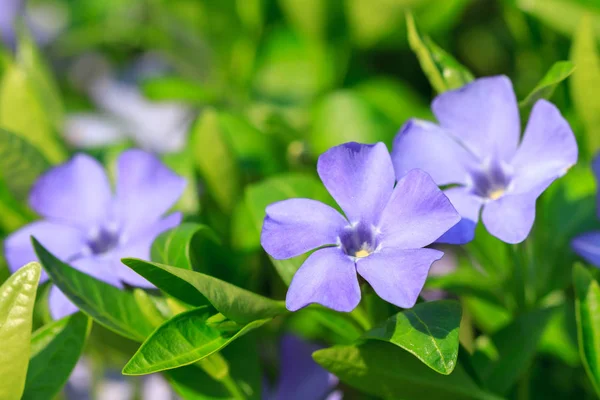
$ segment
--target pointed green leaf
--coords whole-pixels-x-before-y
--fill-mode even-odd
[[[208,301],[215,309],[228,318],[241,324],[249,323],[256,320],[270,318],[287,312],[283,302],[272,300],[213,277],[197,272],[132,258],[126,258],[121,261],[169,295],[194,306],[206,305]]]
[[[559,84],[570,76],[575,70],[575,65],[569,61],[560,61],[555,63],[527,97],[526,99],[520,102],[519,106],[523,108],[531,107],[540,99],[550,99],[556,88]]]
[[[268,179],[256,184],[250,185],[246,190],[245,197],[246,203],[253,220],[256,227],[256,241],[259,241],[259,237],[266,214],[265,210],[268,205],[274,202],[292,198],[308,198],[322,201],[332,206],[333,201],[320,181],[309,175],[301,174],[283,174]],[[292,259],[282,260],[277,260],[271,259],[277,271],[284,282],[289,285],[293,276],[304,260],[307,256],[303,255]]]
[[[29,263],[14,273],[0,288],[0,339],[2,359],[0,363],[0,399],[7,400],[20,400],[24,389],[31,345],[30,341],[32,326],[32,318],[37,288],[41,273],[41,266],[37,263]]]
[[[400,347],[411,353],[428,366],[439,373],[447,375],[453,371],[456,365],[459,346],[459,329],[462,313],[460,303],[456,301],[445,300],[417,304],[411,309],[405,310],[391,317],[383,323],[364,334],[362,338],[379,340],[391,343]]]
[[[197,234],[202,234],[211,240],[218,243],[219,239],[216,235],[208,226],[194,223],[184,223],[175,228],[163,233],[156,238],[151,248],[152,260],[159,263],[185,269],[192,270],[192,266],[190,249],[192,238]]]
[[[119,289],[79,271],[62,262],[46,250],[34,237],[33,244],[38,258],[55,285],[81,310],[103,326],[121,335],[136,341],[142,341],[154,330],[154,326],[146,319],[136,300],[133,293]]]
[[[597,5],[597,0],[589,0],[587,5],[583,3],[587,0],[514,0],[519,8],[526,13],[535,17],[553,29],[561,33],[570,37],[579,29],[582,17],[587,14],[592,20],[596,35],[600,38],[600,8],[591,6],[595,2]]]
[[[42,400],[54,398],[67,381],[82,352],[91,328],[91,319],[80,312],[63,319],[51,323],[43,327],[34,333],[31,340],[31,357],[27,374],[26,384],[22,400]]]
[[[600,396],[600,286],[598,282],[594,280],[589,272],[582,265],[575,265],[573,272],[573,277],[576,299],[576,305],[575,303],[579,348],[582,360],[587,373],[598,395]]]
[[[549,322],[558,308],[547,308],[534,310],[522,315],[508,325],[491,336],[491,344],[498,356],[492,358],[484,351],[476,351],[473,357],[473,362],[476,370],[488,389],[500,394],[504,394],[508,392],[527,369],[537,351],[540,340]]]
[[[575,109],[581,120],[585,129],[585,140],[589,154],[595,154],[600,148],[600,97],[597,95],[600,91],[600,54],[598,50],[597,43],[593,30],[593,21],[590,16],[586,15],[580,22],[579,27],[575,34],[571,51],[571,61],[575,64],[576,69],[570,82],[571,94],[575,105]]]
[[[473,381],[459,363],[451,375],[443,375],[436,373],[407,352],[389,343],[377,341],[368,341],[358,346],[338,346],[317,351],[312,355],[316,362],[337,376],[344,382],[369,394],[388,399],[402,398],[409,399],[434,399],[455,400],[478,399],[497,399],[492,395],[483,392]]]
[[[123,369],[123,375],[142,375],[161,371],[191,364],[201,360],[219,351],[237,338],[269,321],[270,319],[257,320],[244,325],[240,325],[217,313],[210,306],[205,306],[177,315],[164,323],[147,339]]]
[[[418,58],[422,69],[428,78],[431,85],[438,93],[442,93],[448,90],[459,88],[470,82],[474,79],[472,73],[436,44],[428,37],[420,34],[413,16],[409,11],[406,15],[409,45]]]

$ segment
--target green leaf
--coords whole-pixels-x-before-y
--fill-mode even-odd
[[[240,194],[241,181],[240,172],[232,147],[223,131],[218,113],[212,109],[206,109],[199,118],[192,129],[190,141],[190,146],[192,147],[197,168],[207,186],[209,192],[223,211],[231,212]]]
[[[216,100],[216,94],[212,91],[194,81],[189,80],[181,77],[173,76],[167,77],[157,77],[145,80],[141,86],[143,92],[145,96],[152,100],[159,101],[179,101],[201,105],[209,104]]]
[[[41,328],[33,334],[31,341],[31,357],[27,374],[27,378],[23,396],[23,400],[42,400],[54,398],[67,381],[81,354],[92,326],[91,319],[80,312],[63,319],[51,323]]]
[[[246,203],[255,225],[256,229],[255,233],[256,237],[255,241],[259,242],[259,238],[263,223],[266,214],[265,210],[268,205],[274,202],[292,198],[308,198],[322,201],[330,205],[334,205],[333,201],[328,193],[320,182],[312,176],[301,174],[283,174],[268,179],[256,184],[251,185],[246,188],[245,199]],[[277,271],[284,282],[289,285],[293,276],[306,257],[305,255],[286,260],[277,260],[271,259]]]
[[[597,47],[597,42],[593,30],[593,20],[587,14],[580,22],[574,38],[570,57],[572,62],[577,66],[570,83],[571,93],[577,114],[581,120],[585,129],[585,142],[587,146],[588,154],[595,154],[600,147],[600,97],[596,94],[600,93],[600,54]],[[594,23],[600,23],[600,19]]]
[[[440,375],[426,366],[409,353],[389,343],[377,341],[368,341],[358,346],[338,346],[317,351],[312,355],[316,362],[337,376],[345,383],[369,394],[387,399],[405,398],[410,399],[435,399],[454,400],[477,399],[495,399],[495,397],[482,391],[459,364],[451,375]]]
[[[256,320],[270,318],[287,312],[283,302],[272,300],[213,277],[197,272],[132,258],[126,258],[121,261],[169,295],[194,306],[206,305],[208,301],[215,309],[228,318],[241,324],[249,323]]]
[[[594,280],[589,272],[582,265],[575,265],[573,272],[573,277],[576,299],[576,305],[575,303],[579,348],[582,360],[587,373],[598,395],[600,396],[600,285]]]
[[[460,303],[456,301],[445,300],[417,304],[411,309],[405,310],[389,318],[382,324],[364,334],[362,338],[379,340],[391,343],[400,347],[411,353],[428,366],[437,372],[446,375],[450,374],[456,366],[459,346],[459,328],[462,314]]]
[[[195,183],[196,179],[195,161],[193,158],[192,149],[188,147],[181,152],[177,153],[170,153],[162,155],[161,159],[166,165],[176,173],[186,179],[188,183],[186,186],[182,195],[172,209],[172,210],[181,211],[185,214],[197,214],[200,208],[198,190],[198,189]]]
[[[600,37],[600,8],[589,5],[582,4],[584,1],[570,0],[516,0],[517,6],[524,12],[533,16],[560,33],[571,36],[580,28],[581,19],[587,14],[592,20],[592,25],[595,30],[596,37]],[[579,68],[578,64],[576,63],[577,68]]]
[[[43,154],[27,140],[21,136],[0,128],[0,173],[3,179],[11,193],[16,199],[22,201],[26,200],[32,186],[41,174],[50,167],[50,164]]]
[[[151,258],[155,262],[189,270],[193,270],[190,249],[192,238],[197,234],[201,233],[212,241],[218,243],[219,239],[216,235],[208,226],[194,223],[184,223],[175,228],[163,233],[156,238],[151,249]]]
[[[409,45],[418,58],[422,68],[432,86],[438,93],[442,93],[448,90],[459,88],[470,82],[474,79],[472,73],[459,63],[455,59],[436,44],[429,37],[421,35],[416,25],[413,15],[409,11],[406,15]]]
[[[136,341],[142,341],[154,330],[154,326],[146,319],[133,293],[119,289],[77,270],[62,262],[44,248],[34,237],[33,244],[38,258],[55,285],[83,312],[105,327],[121,335]]]
[[[560,61],[555,63],[527,97],[519,104],[521,108],[531,107],[540,99],[550,99],[556,88],[559,84],[570,76],[575,70],[575,65],[569,61]]]
[[[554,315],[556,308],[548,308],[531,311],[520,316],[509,325],[490,336],[491,342],[498,356],[492,358],[484,351],[476,351],[473,357],[474,365],[486,387],[496,393],[504,394],[510,390],[520,377],[527,369],[537,351],[539,342],[549,322]]]
[[[123,369],[123,375],[143,375],[192,364],[219,351],[233,341],[253,329],[257,328],[271,319],[256,320],[245,325],[240,325],[213,311],[212,307],[205,306],[177,315],[164,323],[146,340]]]
[[[0,288],[0,341],[2,348],[2,362],[0,362],[0,374],[2,378],[0,386],[0,398],[4,400],[20,400],[24,390],[31,346],[30,341],[32,326],[32,318],[37,288],[41,273],[41,268],[39,264],[34,262],[24,266],[14,273]]]

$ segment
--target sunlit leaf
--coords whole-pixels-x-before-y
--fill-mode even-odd
[[[585,5],[583,0],[516,0],[517,6],[524,12],[534,16],[547,25],[560,33],[571,36],[579,29],[582,17],[587,13],[590,17],[597,37],[600,37],[600,7],[593,7],[594,0]]]
[[[0,363],[0,377],[2,377],[0,385],[0,398],[8,400],[20,400],[24,390],[31,346],[30,342],[32,326],[32,317],[37,288],[41,273],[41,266],[37,263],[30,263],[17,270],[0,288],[0,339],[2,359]]]
[[[561,61],[554,64],[542,79],[525,99],[518,105],[523,108],[533,106],[536,101],[540,99],[550,99],[556,88],[559,84],[570,76],[576,69],[575,65],[569,61]]]
[[[190,249],[192,238],[197,234],[201,234],[215,242],[219,242],[218,238],[215,234],[208,226],[194,223],[184,223],[175,228],[163,233],[156,238],[151,248],[152,260],[159,263],[185,269],[192,270],[192,263]]]

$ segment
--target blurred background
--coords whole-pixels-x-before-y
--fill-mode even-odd
[[[436,93],[409,44],[406,14],[411,12],[421,35],[444,49],[432,57],[447,57],[445,65],[460,64],[476,77],[503,74],[512,78],[518,98],[523,101],[557,61],[572,61],[561,65],[563,78],[571,75],[570,81],[556,86],[552,98],[571,124],[581,144],[580,165],[570,173],[557,201],[542,205],[547,212],[539,217],[542,237],[558,236],[560,242],[540,241],[542,247],[554,243],[558,255],[539,250],[545,257],[573,261],[567,238],[595,226],[595,187],[587,164],[600,143],[600,62],[596,56],[600,27],[600,0],[29,0],[0,0],[0,33],[4,46],[0,48],[0,126],[16,136],[0,130],[0,233],[2,237],[36,218],[26,204],[27,192],[40,172],[79,151],[88,151],[109,166],[123,149],[134,146],[159,153],[167,164],[192,182],[177,207],[190,220],[205,223],[217,232],[227,250],[197,242],[194,255],[207,273],[249,289],[280,299],[285,295],[283,266],[272,266],[260,248],[258,233],[265,205],[280,198],[292,186],[321,199],[327,196],[314,179],[315,158],[330,147],[347,141],[384,142],[389,146],[402,124],[412,117],[433,119],[428,105]],[[542,344],[554,358],[542,359],[531,372],[532,398],[582,398],[586,385],[571,331],[561,331]],[[76,372],[90,381],[106,374],[109,384],[133,346],[95,325],[85,363]],[[341,340],[300,312],[286,323],[301,334],[337,343]],[[480,330],[493,332],[504,317],[474,302],[469,309]],[[570,267],[548,273],[540,297],[569,285]],[[118,391],[122,378],[117,377],[113,386],[124,398],[148,398],[141,382]],[[100,364],[114,369],[90,377]],[[76,393],[80,379],[71,382],[66,393]],[[0,266],[0,283],[9,275],[3,262]],[[575,199],[580,200],[578,215],[572,215]],[[559,216],[548,223],[543,215]],[[266,357],[277,353],[273,344]],[[87,398],[88,394],[74,394],[74,398]],[[105,388],[111,399],[120,398]]]

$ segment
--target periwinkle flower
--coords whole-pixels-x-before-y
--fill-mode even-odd
[[[600,231],[592,231],[580,235],[572,240],[571,244],[574,251],[588,262],[596,267],[600,267]],[[592,163],[592,169],[597,182],[600,184],[600,153],[594,159]],[[599,190],[597,200],[597,212],[600,219],[600,192]]]
[[[339,382],[337,378],[319,365],[312,358],[312,353],[321,348],[317,345],[306,342],[295,336],[288,334],[283,336],[280,346],[280,374],[276,386],[270,390],[267,385],[262,398],[266,400],[338,400],[342,398],[342,393],[334,390]]]
[[[400,307],[409,308],[413,306],[424,284],[430,265],[444,254],[440,251],[422,248],[430,244],[459,221],[460,217],[447,198],[424,171],[411,170],[395,184],[395,176],[390,156],[384,144],[367,145],[348,143],[330,149],[319,157],[317,169],[322,182],[344,212],[345,216],[329,206],[317,201],[308,199],[289,199],[267,206],[261,238],[262,247],[275,259],[291,258],[315,249],[295,274],[285,299],[288,310],[295,311],[311,303],[318,303],[335,310],[349,312],[358,305],[361,295],[357,273],[369,283],[381,298]]]
[[[523,136],[520,141],[520,121],[518,105],[510,80],[505,75],[478,79],[460,89],[443,93],[432,102],[432,109],[440,125],[420,120],[412,120],[404,125],[394,142],[392,156],[397,176],[400,177],[413,168],[420,168],[428,172],[438,185],[451,187],[444,191],[464,219],[438,241],[460,245],[472,240],[480,212],[484,225],[491,234],[508,243],[519,243],[528,236],[535,218],[535,204],[538,197],[553,181],[563,175],[577,161],[578,151],[574,135],[569,125],[554,105],[542,99],[535,103]]]
[[[75,268],[109,284],[121,288],[126,284],[139,287],[153,287],[150,283],[119,262],[122,257],[136,257],[149,260],[151,244],[158,234],[178,225],[181,220],[180,212],[162,217],[181,195],[186,184],[185,180],[168,169],[154,155],[138,150],[129,150],[122,153],[117,161],[116,193],[113,197],[109,179],[100,163],[86,154],[78,154],[66,163],[52,169],[42,175],[32,188],[29,199],[30,207],[46,219],[31,223],[9,236],[4,242],[5,256],[10,270],[14,271],[27,263],[37,259],[29,237],[33,236],[52,253]],[[75,307],[56,286],[50,290],[49,303],[52,316],[57,319],[76,311]],[[47,276],[43,274],[42,281],[47,280]]]

